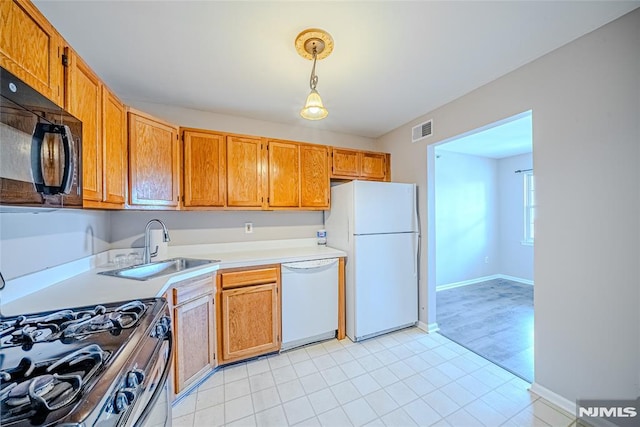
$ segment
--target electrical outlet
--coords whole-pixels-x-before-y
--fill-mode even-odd
[[[247,234],[253,233],[253,223],[249,222],[248,222],[244,224],[245,232]]]
[[[484,263],[487,264],[489,263],[489,258],[487,255],[484,260]]]

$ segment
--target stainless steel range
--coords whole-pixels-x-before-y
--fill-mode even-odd
[[[157,298],[79,308],[0,319],[0,426],[32,426],[62,424],[70,426],[118,426],[167,425],[171,420],[167,389],[167,376],[169,372],[172,349],[169,311],[165,300]]]

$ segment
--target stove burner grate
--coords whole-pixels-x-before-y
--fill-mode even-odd
[[[96,344],[90,344],[71,353],[56,361],[37,364],[27,357],[23,358],[15,368],[5,370],[0,372],[0,406],[3,424],[39,416],[46,418],[46,414],[64,407],[78,398],[84,386],[98,371],[104,364],[109,355]]]
[[[122,330],[134,327],[146,310],[146,305],[140,301],[135,300],[124,304],[109,311],[103,305],[98,305],[91,309],[75,310],[62,310],[47,315],[30,317],[20,316],[12,320],[0,323],[0,347],[22,346],[24,350],[30,350],[35,343],[75,338],[98,332],[109,331],[117,335]]]

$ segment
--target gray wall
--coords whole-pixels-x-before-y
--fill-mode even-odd
[[[420,201],[422,229],[428,232],[426,218],[427,146],[460,134],[528,110],[533,110],[533,157],[538,195],[535,261],[535,382],[569,400],[580,398],[634,398],[640,394],[640,320],[639,316],[640,250],[640,200],[638,164],[640,157],[640,8],[631,13],[381,137],[381,149],[391,152],[394,164],[404,166],[392,168],[392,180],[403,182],[416,182],[423,196]],[[435,323],[435,282],[423,279],[420,285],[421,321]],[[434,120],[432,138],[411,144],[411,127],[430,117]],[[434,270],[427,263],[426,242],[434,236],[427,235],[423,242],[423,271]]]
[[[524,232],[524,219],[523,175],[513,173],[516,169],[532,169],[532,153],[497,159],[451,152],[437,148],[435,166],[436,269],[436,287],[498,274],[533,281],[533,246],[522,244]]]
[[[532,169],[532,154],[524,154],[501,159],[497,161],[499,189],[499,204],[498,208],[499,226],[498,244],[499,250],[499,273],[519,278],[533,281],[534,255],[534,246],[521,244],[524,234],[524,186],[523,175],[514,173],[515,170]]]
[[[499,192],[497,166],[497,159],[437,150],[435,174],[436,184],[436,285],[440,286],[501,273],[499,269],[498,224],[498,202]]]

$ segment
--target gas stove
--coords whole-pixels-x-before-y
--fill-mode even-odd
[[[145,421],[148,411],[160,394],[169,370],[171,351],[170,319],[166,302],[162,299],[147,299],[134,301],[76,308],[0,319],[0,426],[31,426],[60,424],[86,426],[98,424],[102,426],[138,425]]]

